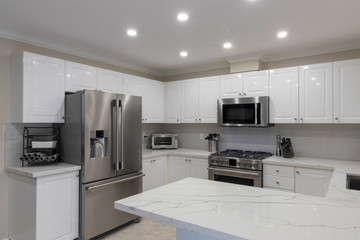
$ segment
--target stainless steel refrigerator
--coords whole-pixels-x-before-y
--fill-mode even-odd
[[[114,201],[142,192],[142,143],[142,131],[141,116],[142,112],[141,97],[90,90],[85,90],[66,96],[65,104],[65,123],[61,130],[62,157],[64,162],[81,165],[80,190],[80,239],[88,239],[92,238],[137,218],[137,216],[122,212],[114,209]]]

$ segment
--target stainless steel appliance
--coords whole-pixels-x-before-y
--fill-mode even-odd
[[[65,105],[66,109],[65,122],[61,130],[62,144],[62,155],[65,162],[81,165],[80,192],[80,239],[89,239],[137,218],[137,216],[114,210],[114,201],[142,192],[142,143],[142,131],[141,116],[142,112],[141,97],[89,90],[85,90],[66,96]]]
[[[227,149],[227,150],[216,153],[211,154],[208,159],[209,160],[208,175],[210,180],[239,184],[258,187],[262,187],[262,160],[273,155],[269,152],[248,151]]]
[[[151,137],[151,148],[154,149],[177,149],[178,147],[178,138],[177,134],[152,134]]]
[[[273,125],[269,123],[269,96],[264,96],[262,97],[233,98],[223,99],[218,99],[218,124],[221,126],[230,127],[234,126],[239,127],[268,127]]]

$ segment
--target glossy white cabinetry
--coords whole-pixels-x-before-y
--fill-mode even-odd
[[[165,122],[168,123],[180,123],[181,115],[181,103],[182,85],[182,81],[176,81],[172,82],[169,82],[165,83],[165,98],[166,100],[164,104],[165,104]]]
[[[172,182],[183,179],[187,177],[192,177],[197,178],[208,179],[208,170],[207,172],[208,163],[206,159],[196,158],[185,157],[175,156],[170,156],[168,159],[168,182]]]
[[[297,123],[299,118],[299,86],[298,67],[289,67],[291,68],[286,68],[270,70],[270,122],[273,123]]]
[[[219,78],[220,77],[216,76],[215,77],[211,77],[201,78],[197,81],[199,81],[199,108],[198,113],[199,111],[199,116],[198,118],[200,123],[217,123],[217,101],[219,97]]]
[[[65,72],[66,76],[65,89],[66,92],[74,92],[86,89],[95,90],[97,89],[97,68],[88,65],[67,61],[65,63]]]
[[[332,171],[328,170],[319,169],[315,169],[300,167],[295,167],[295,192],[297,193],[301,193],[309,195],[320,196],[325,196],[327,192],[331,178],[332,174]]]
[[[334,123],[360,123],[360,109],[359,105],[360,101],[360,96],[359,92],[360,86],[360,59],[355,59],[357,60],[352,60],[336,62],[333,63],[334,71]]]
[[[143,96],[143,82],[144,78],[127,74],[123,74],[123,82],[124,94],[132,95],[137,96]]]
[[[98,68],[97,73],[98,74],[97,78],[98,86],[98,90],[115,93],[123,93],[123,74],[119,72],[103,69]]]
[[[323,64],[318,64],[303,66],[299,67],[299,111],[299,115],[300,123],[333,123],[333,106],[333,102],[332,94],[333,96],[332,68],[332,63],[325,63]]]
[[[183,84],[182,91],[183,89],[182,96],[182,109],[181,122],[184,123],[197,123],[198,121],[198,101],[199,87],[198,80],[196,79],[192,79],[190,80],[186,80],[182,81],[182,86]]]
[[[19,123],[64,123],[64,105],[65,93],[64,89],[65,83],[64,71],[65,61],[55,58],[40,55],[26,52],[21,53],[12,57],[11,69],[12,67],[11,96],[11,121]]]
[[[143,100],[142,98],[143,113],[142,117],[144,123],[162,123],[164,120],[164,108],[163,106],[164,102],[163,98],[164,92],[164,83],[162,82],[148,79],[144,79],[143,82]]]
[[[243,74],[243,96],[248,97],[265,96],[269,96],[269,73],[267,69],[263,71],[247,72]]]
[[[241,97],[243,93],[243,81],[242,74],[229,74],[227,75],[221,75],[220,78],[220,98],[234,98]]]
[[[143,191],[146,191],[164,185],[166,182],[166,173],[165,169],[166,165],[166,157],[158,157],[160,158],[155,158],[147,159],[143,160],[143,171],[145,175],[143,179]]]
[[[9,221],[9,237],[13,240],[49,240],[47,239],[68,240],[78,238],[78,228],[79,184],[78,171],[58,174],[35,178],[30,178],[14,174],[9,174],[10,178],[9,184],[10,192]]]
[[[289,191],[294,191],[294,167],[290,166],[273,165],[265,164],[263,166],[263,186],[266,188],[270,188],[283,189]]]

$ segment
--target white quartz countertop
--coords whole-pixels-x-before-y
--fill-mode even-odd
[[[115,208],[120,210],[174,226],[187,231],[209,236],[216,239],[229,240],[242,239],[263,240],[267,239],[286,240],[337,240],[341,239],[360,240],[360,196],[357,191],[351,191],[355,194],[343,193],[352,196],[348,201],[310,196],[273,190],[192,178],[188,178],[124,199],[115,202]]]
[[[5,171],[10,172],[19,175],[25,176],[27,177],[34,178],[52,175],[57,174],[74,171],[79,171],[81,168],[81,166],[64,163],[58,163],[57,165],[53,165],[33,166],[27,166],[23,167],[19,166],[7,166]]]
[[[208,157],[212,152],[205,150],[191,149],[179,148],[177,149],[157,150],[143,150],[143,159],[156,157],[172,155],[175,156],[185,156],[190,157],[205,158],[207,159]]]

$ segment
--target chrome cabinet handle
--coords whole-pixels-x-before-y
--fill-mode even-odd
[[[276,169],[276,172],[279,173],[279,171],[280,170]]]
[[[199,120],[200,121],[201,121],[200,117]]]
[[[239,93],[240,96],[243,94]]]
[[[189,159],[189,162],[191,162],[191,159]]]
[[[296,171],[297,174],[299,174],[299,171]]]
[[[339,120],[339,118],[337,117],[335,117],[335,120]]]
[[[295,122],[297,119],[298,118],[294,118]]]
[[[246,96],[246,93],[243,93],[244,96]]]
[[[300,118],[301,121],[303,121],[303,118]]]
[[[277,182],[275,183],[279,185],[280,184],[279,181],[275,181]]]

